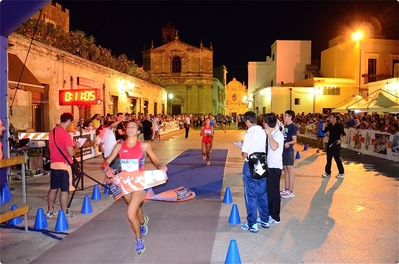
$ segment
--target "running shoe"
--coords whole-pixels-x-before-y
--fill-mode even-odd
[[[344,178],[345,174],[343,173],[338,173],[340,174],[336,175],[336,178]]]
[[[323,173],[325,174],[322,174],[322,178],[330,178],[331,176],[331,175],[327,173]]]
[[[140,228],[141,235],[144,236],[148,233],[148,227],[144,224],[145,225],[141,225]]]
[[[280,195],[288,191],[289,190],[285,188],[280,191]]]
[[[77,217],[78,216],[74,213],[67,211],[68,212],[64,215],[66,215],[66,219],[73,219]]]
[[[272,224],[278,224],[281,222],[274,219],[270,216],[269,217],[269,223]]]
[[[144,214],[143,219],[144,217],[144,223],[147,227],[148,225],[148,224],[150,220],[151,219],[147,216],[149,215]]]
[[[241,227],[243,230],[252,232],[253,233],[257,233],[258,231],[258,225],[256,223],[251,227],[249,227],[247,223],[243,224],[242,223]]]
[[[293,191],[289,191],[288,189],[288,191],[282,194],[281,193],[281,198],[291,198],[295,197],[295,195]]]
[[[145,244],[144,246],[144,242],[142,238],[138,239],[136,239],[136,253],[139,255],[144,253],[146,249]]]
[[[270,227],[269,223],[262,221],[259,217],[257,220],[257,224],[264,228],[269,228]]]

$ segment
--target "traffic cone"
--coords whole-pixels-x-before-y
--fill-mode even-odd
[[[231,204],[233,202],[231,192],[229,187],[227,187],[224,195],[223,203],[227,204]]]
[[[55,227],[55,231],[60,232],[64,231],[69,229],[69,228],[65,213],[63,210],[59,210],[59,211],[56,224]]]
[[[0,194],[0,206],[4,204],[4,202]]]
[[[5,183],[3,188],[5,188],[6,193],[10,201],[12,198],[12,194],[7,183]]]
[[[95,186],[94,184],[93,192],[91,198],[93,200],[100,200],[101,198],[101,194],[99,190],[98,184],[96,184]]]
[[[34,229],[43,229],[48,227],[48,223],[47,222],[46,217],[42,208],[38,208],[35,220]]]
[[[304,144],[304,151],[308,150],[308,145],[306,144]]]
[[[8,224],[11,225],[18,225],[22,223],[22,220],[20,216],[18,216],[8,221]],[[17,209],[17,205],[12,205],[11,210],[12,211]]]
[[[110,194],[109,186],[108,183],[106,183],[103,194],[108,195]]]
[[[230,242],[227,254],[225,261],[225,264],[236,263],[242,264],[241,263],[240,255],[239,253],[237,244],[236,240],[230,240]]]
[[[240,218],[237,205],[235,204],[233,204],[230,215],[228,222],[228,223],[233,224],[240,224],[241,222],[240,223]]]
[[[4,204],[9,202],[9,198],[6,192],[5,187],[5,185],[2,189],[1,196]]]
[[[93,212],[89,197],[85,195],[84,200],[81,212],[83,214],[89,214]]]
[[[300,155],[299,151],[297,151],[296,156],[295,158],[298,159],[300,159]]]

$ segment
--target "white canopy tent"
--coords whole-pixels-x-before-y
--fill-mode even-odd
[[[354,96],[353,100],[346,104],[340,107],[333,110],[334,111],[344,111],[346,110],[360,112],[399,112],[399,97],[389,92],[381,89],[375,91],[368,96],[367,100],[359,95]]]

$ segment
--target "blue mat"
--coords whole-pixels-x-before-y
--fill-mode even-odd
[[[167,164],[168,169],[167,173],[168,177],[168,181],[164,184],[153,188],[154,193],[156,194],[183,186],[195,192],[197,198],[221,199],[221,193],[225,167],[228,150],[226,149],[213,149],[210,158],[211,165],[207,166],[205,161],[203,159],[202,154],[200,149],[188,149],[173,160]]]

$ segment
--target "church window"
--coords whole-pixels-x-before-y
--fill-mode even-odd
[[[172,59],[172,73],[180,73],[181,71],[181,61],[180,57],[177,56]]]

